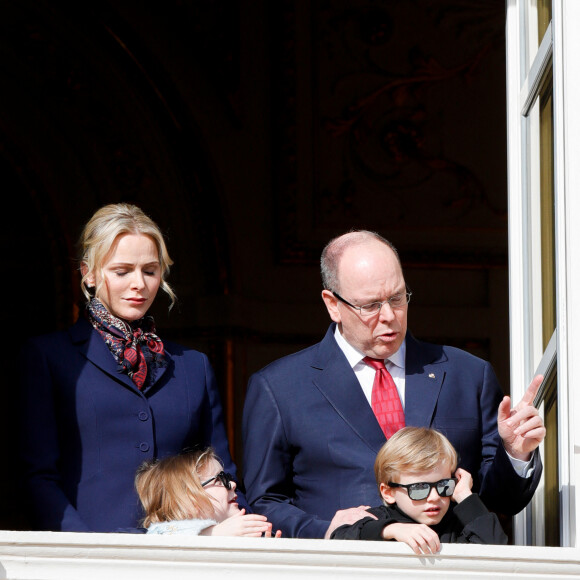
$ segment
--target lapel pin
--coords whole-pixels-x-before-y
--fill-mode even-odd
[[[430,373],[429,376],[429,378],[434,379],[435,379],[435,375],[434,373]]]

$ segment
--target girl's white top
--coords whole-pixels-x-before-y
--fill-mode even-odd
[[[175,520],[151,524],[147,530],[147,534],[184,534],[199,535],[204,529],[217,524],[217,521],[210,519],[188,519],[186,520]]]

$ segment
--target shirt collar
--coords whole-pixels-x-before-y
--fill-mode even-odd
[[[340,348],[345,355],[351,367],[353,368],[358,364],[362,362],[366,355],[354,347],[344,338],[339,329],[338,325],[336,325],[334,336],[337,343]],[[396,352],[386,359],[398,367],[405,369],[406,340],[404,340],[400,347]]]

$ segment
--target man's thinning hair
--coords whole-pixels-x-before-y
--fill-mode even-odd
[[[346,250],[351,247],[364,244],[370,241],[375,240],[384,244],[392,250],[400,265],[400,259],[397,251],[394,245],[376,232],[365,230],[354,230],[333,239],[325,246],[321,256],[321,273],[323,288],[327,290],[339,292],[338,269],[341,258]]]

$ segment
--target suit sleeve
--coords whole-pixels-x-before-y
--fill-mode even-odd
[[[55,395],[47,355],[35,342],[29,342],[22,353],[23,382],[21,396],[21,456],[24,485],[29,501],[30,518],[35,529],[58,531],[90,531],[64,492],[61,474],[58,467],[60,455],[55,407]]]
[[[485,362],[481,395],[480,399],[482,423],[482,460],[479,474],[480,486],[479,493],[484,503],[490,510],[495,511],[508,515],[514,515],[522,510],[530,501],[538,484],[542,469],[542,464],[536,449],[535,456],[535,467],[531,477],[527,478],[520,477],[514,469],[505,450],[497,429],[497,417],[498,407],[502,397],[502,392],[494,372],[490,364]]]
[[[237,484],[238,505],[249,510],[249,506],[246,499],[242,483],[237,474],[237,469],[232,459],[224,422],[222,406],[214,372],[206,355],[202,355],[204,360],[206,387],[209,404],[209,408],[206,416],[208,418],[203,427],[204,432],[203,437],[207,445],[211,445],[217,455],[222,461],[225,471],[233,475]]]
[[[266,516],[273,525],[274,530],[281,529],[284,537],[323,538],[330,523],[304,511],[294,505],[296,491],[293,479],[293,452],[285,433],[283,415],[271,387],[263,373],[257,373],[250,378],[243,415],[244,468],[244,480],[247,492],[247,498],[255,512]]]

